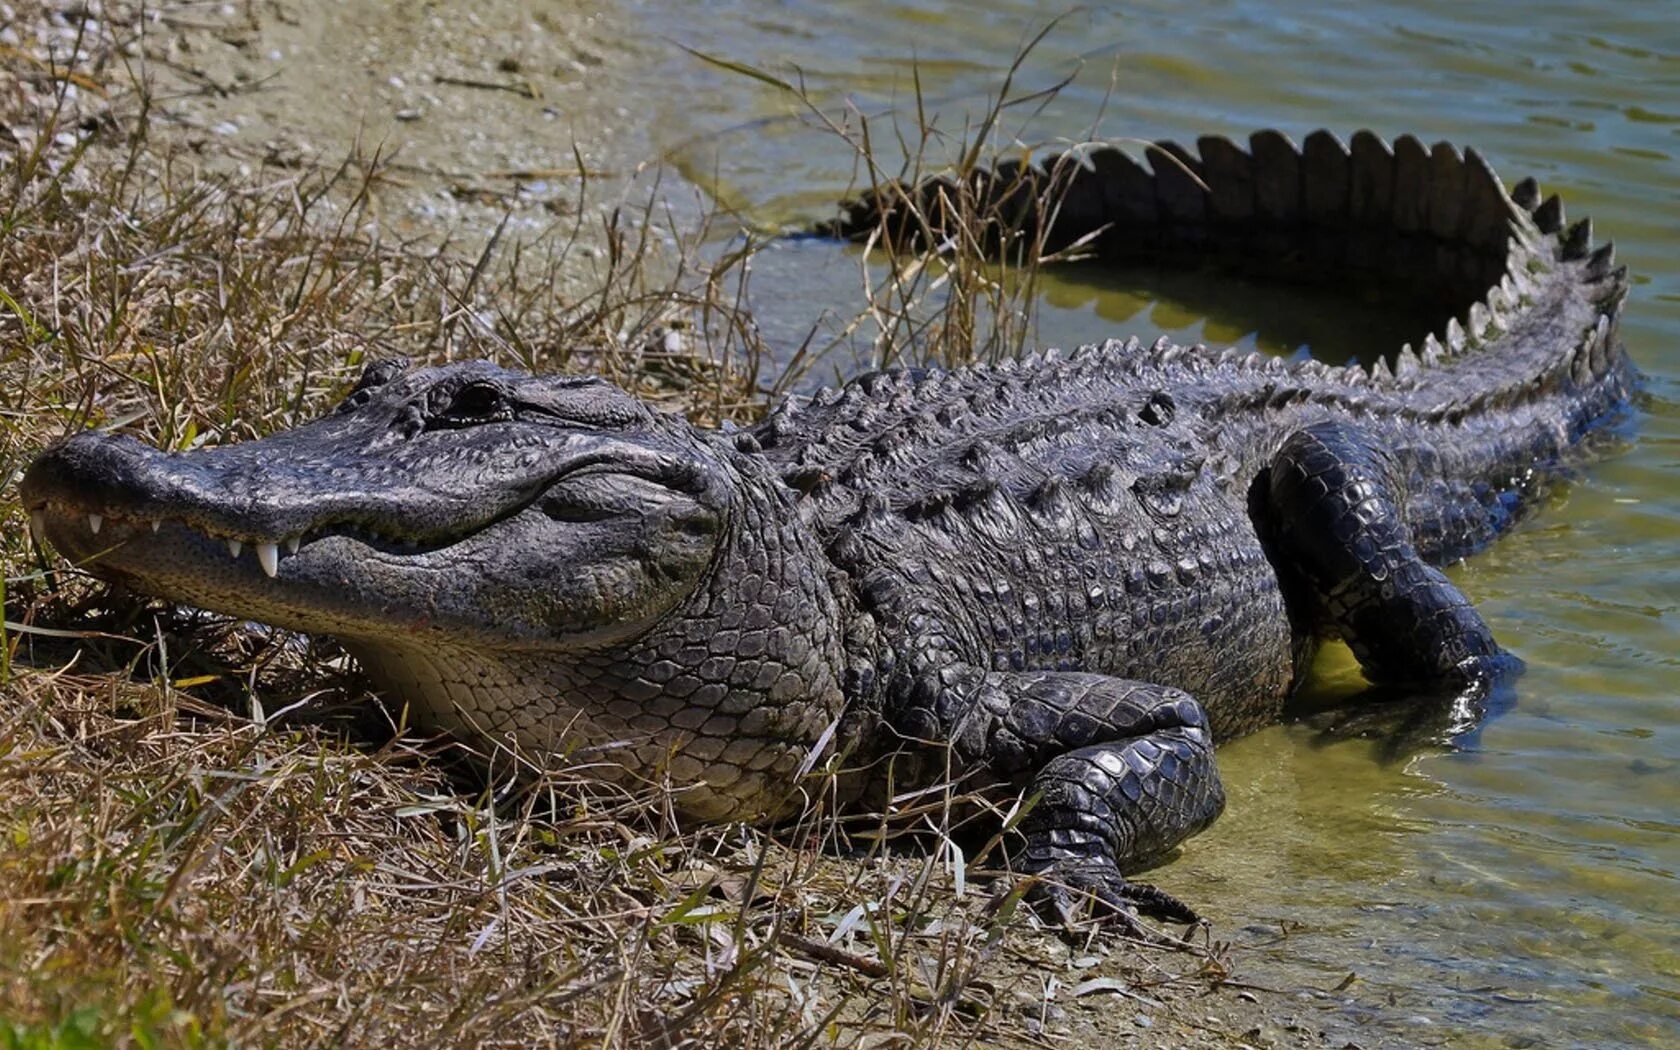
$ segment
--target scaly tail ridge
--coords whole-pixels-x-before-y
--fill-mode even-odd
[[[1024,162],[1012,160],[957,176],[887,184],[846,205],[844,215],[820,231],[857,240],[889,238],[905,246],[941,245],[954,236],[978,236],[993,253],[1048,256],[1081,252],[1121,263],[1213,267],[1285,282],[1398,289],[1435,311],[1437,329],[1418,344],[1373,354],[1370,366],[1300,366],[1335,384],[1374,385],[1406,395],[1411,413],[1447,423],[1485,406],[1605,384],[1607,399],[1625,395],[1629,369],[1615,333],[1628,280],[1610,245],[1593,247],[1590,220],[1567,224],[1562,203],[1526,178],[1508,191],[1479,152],[1401,135],[1390,144],[1370,131],[1356,132],[1346,144],[1327,131],[1314,131],[1298,146],[1280,131],[1264,130],[1251,135],[1247,150],[1220,136],[1202,137],[1193,151],[1171,141],[1146,145],[1141,162],[1119,147],[1094,143]]]

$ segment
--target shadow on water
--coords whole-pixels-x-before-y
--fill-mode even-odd
[[[1401,291],[1378,288],[1338,289],[1279,282],[1223,272],[1112,265],[1097,259],[1050,266],[1040,274],[1035,328],[1029,347],[1069,347],[1132,335],[1149,342],[1162,334],[1179,343],[1237,347],[1287,357],[1313,357],[1334,365],[1392,356],[1407,342],[1415,345],[1444,322],[1447,313],[1437,304],[1417,301]],[[886,273],[849,245],[817,237],[772,241],[757,258],[750,291],[751,309],[780,366],[786,367],[796,347],[836,344],[795,389],[806,393],[876,367],[869,356],[874,327],[865,317],[864,280],[879,287]]]
[[[1053,266],[1044,276],[1041,331],[1066,330],[1074,343],[1134,334],[1142,338],[1164,333],[1178,340],[1246,347],[1286,356],[1312,357],[1334,364],[1373,361],[1378,354],[1390,357],[1406,342],[1417,343],[1444,319],[1435,307],[1374,286],[1348,291],[1268,281],[1222,272],[1107,265],[1098,260]]]

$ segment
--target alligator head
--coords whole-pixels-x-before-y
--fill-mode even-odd
[[[483,362],[402,372],[401,367],[374,366],[339,408],[314,422],[255,441],[171,454],[126,437],[84,432],[45,451],[25,474],[21,496],[38,534],[90,571],[173,601],[340,639],[381,689],[409,705],[419,726],[458,732],[496,754],[509,749],[524,771],[586,760],[600,779],[677,788],[677,809],[705,820],[777,812],[789,807],[802,764],[841,711],[836,600],[818,571],[820,551],[789,509],[794,497],[728,439],[693,428],[598,379],[517,374]]]
[[[388,361],[371,367],[344,403],[318,421],[256,441],[171,455],[127,437],[98,432],[81,433],[45,451],[26,472],[21,494],[37,531],[74,562],[143,591],[232,615],[353,640],[409,636],[490,650],[607,645],[656,621],[689,594],[708,569],[730,506],[732,477],[687,423],[661,415],[603,380],[560,376],[530,377],[480,362],[412,371]]]

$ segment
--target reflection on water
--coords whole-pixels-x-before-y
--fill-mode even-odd
[[[1635,447],[1593,471],[1535,522],[1453,574],[1530,669],[1516,686],[1515,706],[1481,731],[1473,750],[1433,751],[1387,762],[1377,741],[1326,736],[1310,725],[1279,726],[1221,752],[1232,803],[1224,820],[1154,877],[1207,910],[1277,973],[1306,983],[1363,1038],[1478,1046],[1671,1044],[1680,1039],[1680,710],[1672,686],[1680,649],[1680,518],[1674,500],[1680,457],[1680,327],[1679,184],[1680,99],[1680,23],[1665,5],[1502,4],[1484,0],[1277,5],[1250,0],[1213,4],[1141,0],[1118,9],[1072,13],[1025,65],[1022,82],[1042,87],[1077,69],[1073,83],[1034,117],[1011,112],[1003,132],[1030,142],[1103,135],[1191,138],[1202,132],[1376,128],[1477,145],[1509,179],[1531,173],[1613,236],[1637,279],[1623,334],[1650,381]],[[797,65],[813,98],[831,111],[910,112],[912,60],[945,128],[956,131],[983,107],[1018,45],[1043,23],[1042,7],[1024,0],[788,3],[736,0],[703,6],[646,0],[632,5],[658,32],[696,48],[785,73]],[[1364,360],[1417,334],[1405,311],[1246,284],[1068,268],[1046,283],[1038,342],[1065,345],[1133,332]],[[672,54],[651,75],[646,119],[674,164],[767,224],[821,213],[853,178],[852,158],[776,88]],[[815,242],[789,242],[760,258],[756,305],[771,340],[796,346],[821,312],[856,307],[857,258]],[[1344,655],[1330,654],[1325,669],[1346,688],[1353,675]]]

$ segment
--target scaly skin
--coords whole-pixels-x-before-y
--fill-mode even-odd
[[[333,415],[265,440],[171,456],[110,434],[81,434],[46,451],[27,472],[22,498],[57,549],[93,571],[174,600],[341,638],[379,686],[408,702],[423,724],[468,735],[533,767],[586,760],[608,779],[668,782],[680,813],[698,820],[780,818],[799,809],[803,771],[838,751],[849,795],[957,778],[970,787],[1034,797],[1014,860],[1064,912],[1079,898],[1189,919],[1189,908],[1124,878],[1210,823],[1224,805],[1212,745],[1277,720],[1319,637],[1345,638],[1372,680],[1454,697],[1459,716],[1514,662],[1438,566],[1476,551],[1516,521],[1577,459],[1585,436],[1626,406],[1633,374],[1615,338],[1626,275],[1528,181],[1508,194],[1474,154],[1356,135],[1351,151],[1321,132],[1301,148],[1264,131],[1247,152],[1215,139],[1150,173],[1112,150],[979,177],[964,192],[1006,208],[992,239],[1005,251],[1020,231],[1125,259],[1208,260],[1290,279],[1400,283],[1459,323],[1367,371],[1131,340],[951,372],[877,374],[776,410],[761,426],[729,436],[695,429],[595,380],[517,375],[480,362],[413,371],[377,366]],[[945,185],[890,188],[833,228],[919,236],[894,203],[915,195],[936,217]],[[1058,211],[1034,204],[1045,181],[1058,184]]]

